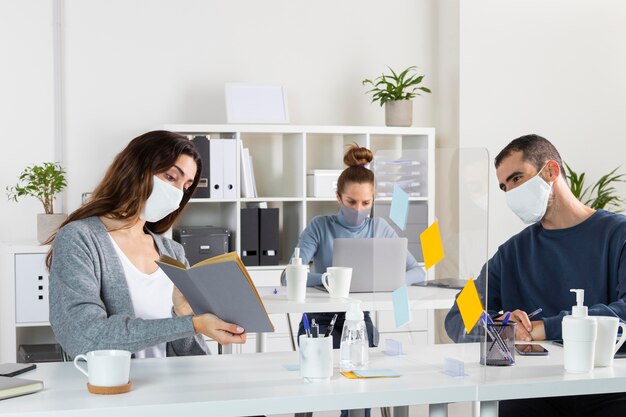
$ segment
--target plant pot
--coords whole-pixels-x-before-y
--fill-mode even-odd
[[[37,214],[37,239],[41,244],[45,243],[52,234],[55,233],[60,226],[65,220],[67,218],[67,214]]]
[[[412,125],[412,100],[397,100],[395,101],[389,101],[385,103],[385,120],[386,126],[407,127]]]

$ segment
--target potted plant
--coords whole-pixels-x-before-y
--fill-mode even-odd
[[[585,187],[585,173],[577,173],[565,162],[566,170],[567,168],[570,189],[576,198],[589,207],[595,209],[606,209],[619,213],[623,211],[621,207],[626,203],[625,199],[618,195],[616,190],[613,184],[620,182],[626,182],[626,174],[620,173],[616,173],[620,167],[615,168],[607,174],[602,176],[594,185]]]
[[[64,168],[59,163],[45,162],[41,165],[33,165],[26,168],[20,175],[18,180],[18,184],[13,187],[6,187],[7,195],[9,199],[17,202],[19,198],[26,196],[31,196],[40,200],[44,207],[44,213],[37,216],[37,235],[39,243],[45,243],[48,239],[58,228],[66,218],[67,214],[55,214],[53,206],[56,195],[64,189],[67,185]]]
[[[372,103],[379,100],[381,107],[385,104],[385,120],[387,126],[400,126],[404,127],[411,126],[412,122],[412,99],[421,94],[420,91],[424,93],[431,93],[430,89],[420,85],[425,75],[418,75],[416,66],[412,66],[397,74],[394,70],[388,67],[392,75],[384,74],[374,80],[366,79],[362,81],[362,85],[370,85],[372,88],[366,93],[373,93],[372,98]]]

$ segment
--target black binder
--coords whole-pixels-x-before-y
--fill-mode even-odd
[[[279,208],[265,208],[263,209],[259,209],[259,226],[260,264],[261,266],[272,265],[278,265],[279,233]]]
[[[241,208],[241,227],[240,231],[241,235],[241,258],[245,266],[256,266],[260,265],[259,248],[259,208]]]
[[[210,198],[210,140],[205,136],[195,136],[192,140],[202,159],[202,172],[197,186],[192,197],[195,198]]]

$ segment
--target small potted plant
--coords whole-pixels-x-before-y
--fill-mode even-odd
[[[399,126],[404,127],[411,126],[412,122],[412,99],[421,94],[420,91],[424,93],[431,93],[430,89],[420,85],[425,75],[418,75],[416,66],[412,66],[397,74],[394,70],[388,67],[392,75],[384,74],[374,80],[366,79],[362,81],[362,85],[370,85],[372,88],[366,93],[373,93],[372,98],[372,103],[379,100],[381,107],[385,104],[385,120],[387,126]]]
[[[56,195],[62,191],[67,185],[64,168],[59,163],[45,162],[41,165],[33,165],[26,168],[20,175],[18,180],[18,184],[13,187],[6,187],[7,197],[11,200],[17,202],[19,198],[26,196],[31,196],[40,200],[44,207],[44,213],[37,216],[37,238],[40,243],[45,243],[48,239],[58,228],[66,218],[67,214],[55,214],[53,206]]]

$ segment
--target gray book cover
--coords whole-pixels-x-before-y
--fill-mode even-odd
[[[253,285],[235,261],[227,261],[215,263],[204,263],[198,264],[188,269],[183,269],[179,266],[173,266],[164,256],[158,263],[161,268],[183,294],[188,301],[195,314],[212,313],[227,322],[239,325],[248,333],[273,332],[274,328],[268,316],[262,301]]]
[[[43,390],[43,382],[39,381],[24,379],[20,378],[0,376],[0,400],[4,399],[28,394]]]

